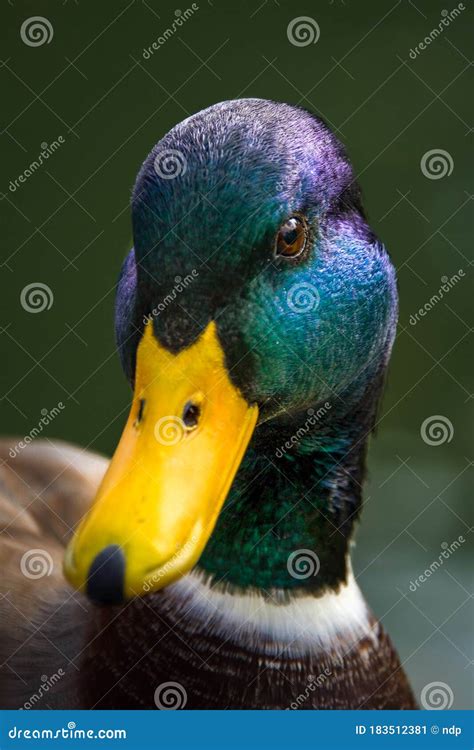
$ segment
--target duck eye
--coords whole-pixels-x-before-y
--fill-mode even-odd
[[[276,256],[281,256],[289,258],[294,258],[302,254],[306,246],[307,234],[307,226],[305,221],[299,217],[290,217],[280,228],[277,234],[276,239],[275,252]]]
[[[185,405],[183,411],[182,420],[187,430],[192,430],[197,427],[200,415],[200,407],[196,404],[190,401]]]

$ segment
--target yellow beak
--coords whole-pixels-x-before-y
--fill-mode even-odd
[[[137,351],[135,391],[131,411],[121,439],[93,504],[79,526],[66,552],[64,569],[67,579],[76,587],[88,593],[92,598],[111,603],[159,589],[182,576],[196,564],[210,536],[254,429],[258,414],[258,406],[249,406],[229,378],[215,324],[211,323],[192,346],[174,355],[159,344],[153,334],[153,326],[149,320]]]

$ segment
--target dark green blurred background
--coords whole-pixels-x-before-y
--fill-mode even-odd
[[[147,61],[141,54],[188,6],[154,0],[26,2],[4,0],[1,13],[2,67],[2,284],[2,434],[26,435],[37,423],[42,411],[63,403],[67,406],[45,432],[110,455],[126,418],[130,395],[114,351],[113,322],[114,286],[122,259],[132,244],[128,199],[138,168],[151,147],[177,121],[214,102],[245,95],[298,103],[325,117],[347,146],[362,185],[371,224],[388,247],[399,272],[400,322],[378,434],[372,446],[366,508],[355,554],[355,566],[362,588],[394,639],[418,695],[425,684],[442,680],[452,689],[456,709],[472,705],[472,614],[468,599],[472,581],[468,553],[470,519],[470,339],[472,215],[470,199],[472,94],[468,86],[472,13],[471,2],[415,60],[408,55],[453,7],[436,1],[312,2],[199,0],[199,10]],[[21,289],[33,282],[47,283],[55,296],[51,309],[31,315],[20,304]],[[45,15],[55,31],[50,43],[31,48],[22,42],[19,29],[26,18]],[[288,22],[301,15],[313,18],[320,28],[319,42],[298,48],[287,39]],[[454,166],[451,175],[429,180],[419,168],[423,155],[434,148],[448,152]],[[39,153],[42,145],[60,137],[66,142],[14,193],[8,187]],[[419,436],[424,419],[439,415],[452,424],[452,439],[433,447]],[[414,593],[409,585],[459,534],[468,540]],[[414,326],[409,318],[438,291],[443,276],[450,277],[461,269],[466,275]]]

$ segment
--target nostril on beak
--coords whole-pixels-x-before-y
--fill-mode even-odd
[[[90,567],[87,583],[87,594],[94,602],[102,604],[118,604],[122,602],[124,598],[125,558],[122,548],[117,545],[109,545],[97,554]]]
[[[187,430],[192,430],[196,428],[200,419],[201,411],[199,404],[192,401],[188,401],[185,405],[183,411],[182,420]]]

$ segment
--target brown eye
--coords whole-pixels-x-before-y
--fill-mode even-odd
[[[307,237],[307,226],[303,219],[298,217],[290,217],[279,229],[276,239],[276,246],[275,250],[276,256],[281,256],[289,258],[294,258],[302,254],[305,248]]]

